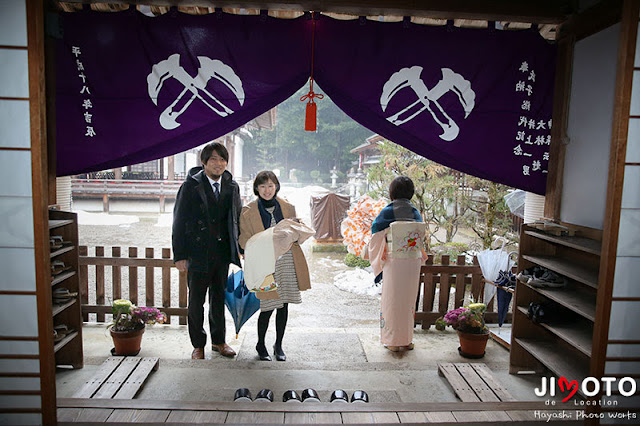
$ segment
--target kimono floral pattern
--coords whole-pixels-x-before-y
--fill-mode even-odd
[[[414,231],[409,233],[400,239],[399,248],[395,251],[400,252],[404,252],[417,251],[421,250],[422,246],[421,241],[422,237],[420,233]]]
[[[347,251],[352,254],[360,256],[363,252],[365,247],[369,242],[371,238],[371,226],[374,220],[387,203],[385,200],[375,200],[366,195],[358,201],[354,207],[347,211],[347,218],[344,219],[341,225],[341,231],[343,238],[343,244],[347,246]]]

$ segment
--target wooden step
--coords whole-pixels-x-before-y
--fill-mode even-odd
[[[563,403],[553,406],[548,405],[543,401],[452,402],[410,403],[365,403],[351,404],[322,402],[318,403],[292,403],[277,402],[269,403],[197,401],[166,401],[138,399],[127,400],[78,398],[57,399],[57,424],[68,424],[94,422],[122,424],[126,422],[169,423],[262,424],[301,424],[305,423],[338,424],[356,423],[365,424],[379,422],[388,423],[419,423],[476,425],[490,423],[501,424],[514,422],[524,424],[546,424],[547,420],[561,421],[565,424],[583,425],[583,420],[577,420],[573,404]]]
[[[159,362],[159,358],[155,357],[128,357],[117,356],[107,358],[92,379],[86,382],[84,386],[72,396],[75,398],[118,399],[133,399],[143,385],[150,373],[158,369]]]
[[[458,398],[463,402],[491,402],[514,401],[515,399],[498,381],[493,375],[488,367],[482,363],[440,363],[438,366],[439,375],[444,376],[453,389]]]

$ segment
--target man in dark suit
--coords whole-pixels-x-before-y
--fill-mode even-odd
[[[200,159],[203,166],[192,168],[178,192],[174,210],[172,237],[174,261],[178,270],[182,272],[188,271],[189,300],[188,305],[188,326],[190,339],[193,346],[192,359],[204,359],[204,349],[207,339],[207,335],[204,329],[204,304],[207,291],[209,292],[209,326],[212,344],[212,350],[226,357],[232,357],[237,354],[225,341],[224,293],[230,262],[240,266],[238,243],[238,224],[242,206],[238,184],[233,180],[230,172],[225,170],[228,163],[228,151],[221,143],[209,143],[201,152]]]

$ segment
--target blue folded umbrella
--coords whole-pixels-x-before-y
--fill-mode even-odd
[[[501,328],[505,320],[509,309],[509,305],[512,298],[512,293],[507,291],[502,288],[498,288],[496,293],[498,313],[498,324]]]
[[[236,333],[236,338],[242,326],[255,312],[259,310],[260,303],[255,294],[249,291],[244,282],[243,271],[240,270],[228,276],[227,284],[225,290],[225,303],[234,321]]]

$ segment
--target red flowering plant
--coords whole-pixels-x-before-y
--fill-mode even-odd
[[[147,324],[164,323],[165,319],[165,315],[156,308],[142,307],[135,306],[131,301],[124,299],[119,299],[114,301],[112,306],[113,320],[110,326],[113,331],[127,332],[142,329]]]
[[[466,306],[449,311],[445,316],[437,319],[435,325],[437,330],[444,331],[446,326],[450,326],[454,329],[464,333],[477,334],[484,334],[488,332],[488,329],[485,324],[484,315],[486,309],[486,305],[482,303],[473,303]]]

